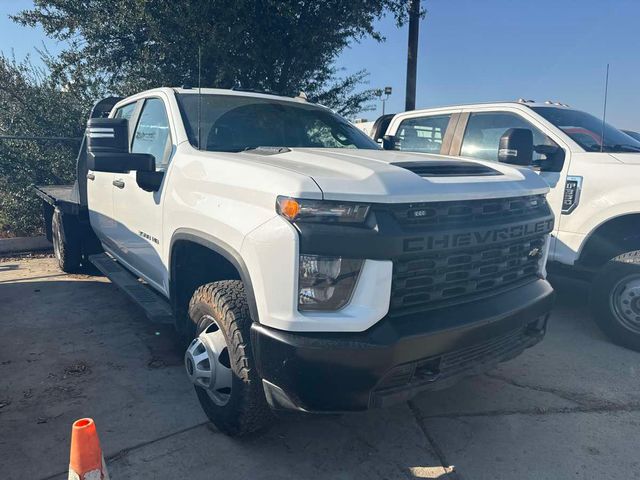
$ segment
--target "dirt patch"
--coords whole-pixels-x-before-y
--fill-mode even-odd
[[[8,254],[5,256],[0,255],[0,263],[5,263],[15,261],[25,260],[32,259],[38,259],[53,258],[54,256],[52,251],[46,251],[42,252],[28,252],[15,254],[15,253]]]

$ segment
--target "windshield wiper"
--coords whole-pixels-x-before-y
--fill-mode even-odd
[[[637,147],[633,145],[623,144],[617,144],[613,146],[604,146],[607,147],[612,148],[616,150],[620,150],[630,152],[637,153],[635,152],[640,152],[640,147]]]
[[[602,148],[602,152],[603,151],[611,153],[621,152],[640,153],[640,148],[633,145],[621,144],[611,145],[605,144]],[[592,152],[601,152],[601,146],[598,144],[593,144],[591,145],[587,145],[585,149]]]
[[[205,150],[208,151],[214,152],[231,153],[236,153],[241,152],[245,150],[245,148],[239,147],[222,147],[210,146]]]

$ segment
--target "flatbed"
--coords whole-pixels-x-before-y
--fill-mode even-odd
[[[34,186],[36,194],[45,202],[54,208],[58,208],[62,213],[74,215],[78,215],[80,211],[80,203],[77,191],[72,184],[68,185],[60,185],[38,186]]]

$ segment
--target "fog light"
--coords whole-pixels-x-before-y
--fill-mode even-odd
[[[338,310],[347,304],[350,299],[357,281],[358,276],[362,266],[363,260],[355,259],[347,259],[339,257],[329,257],[313,255],[300,255],[299,262],[299,310]]]

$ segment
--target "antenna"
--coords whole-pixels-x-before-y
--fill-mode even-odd
[[[198,122],[197,126],[198,144],[198,150],[201,150],[201,109],[202,111],[201,105],[202,101],[201,88],[201,46],[199,46],[198,51]]]
[[[608,89],[609,69],[609,63],[607,63],[605,83],[604,101],[603,112],[602,122],[601,141],[600,152],[603,152],[605,141],[605,124],[607,104]]]

